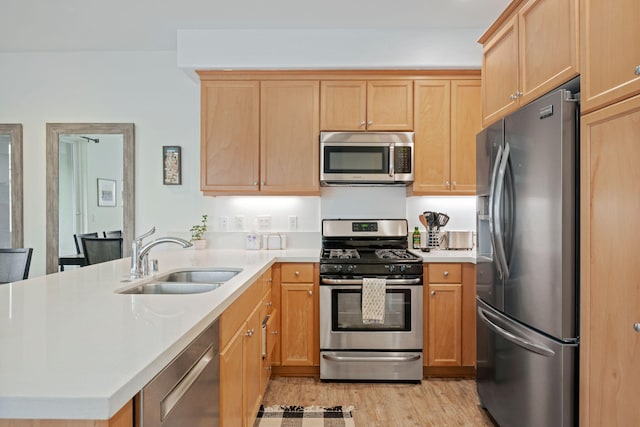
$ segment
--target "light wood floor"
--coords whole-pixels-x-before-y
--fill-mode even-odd
[[[419,384],[375,383],[343,383],[321,382],[316,378],[286,377],[272,377],[267,389],[263,402],[265,406],[280,404],[289,405],[354,406],[353,415],[356,427],[412,427],[483,426],[494,427],[493,423],[479,404],[474,381],[466,379],[426,379]]]

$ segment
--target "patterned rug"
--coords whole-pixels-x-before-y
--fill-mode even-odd
[[[351,413],[353,406],[346,407],[340,406],[331,407],[313,406],[291,406],[276,405],[267,407],[261,406],[254,427],[355,427]]]

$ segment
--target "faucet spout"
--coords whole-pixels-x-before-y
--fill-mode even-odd
[[[156,239],[141,246],[135,243],[142,243],[140,242],[135,242],[132,246],[132,261],[131,278],[140,278],[146,274],[146,262],[145,262],[148,252],[155,246],[165,243],[174,243],[186,248],[193,246],[191,242],[177,237],[162,237]]]

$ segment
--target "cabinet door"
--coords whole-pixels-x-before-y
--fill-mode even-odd
[[[277,194],[319,195],[319,81],[263,81],[261,85],[261,117],[260,122],[261,146],[260,157],[261,179],[261,193]]]
[[[640,92],[640,70],[636,67],[640,66],[640,27],[637,22],[640,15],[640,3],[636,0],[617,0],[613,3],[599,0],[581,0],[580,5],[581,83],[581,108],[584,113]]]
[[[518,108],[518,98],[513,96],[518,90],[519,86],[518,53],[518,16],[516,15],[505,23],[503,28],[484,44],[482,70],[483,110],[483,126],[486,126]]]
[[[259,81],[202,81],[201,86],[201,191],[257,191],[259,178]]]
[[[450,175],[450,91],[451,85],[449,80],[416,80],[415,85],[414,109],[415,119],[415,177],[413,188],[413,193],[446,194],[450,193],[448,183]]]
[[[281,304],[281,362],[282,366],[312,366],[314,361],[314,350],[316,346],[314,342],[314,320],[315,316],[314,287],[313,283],[282,283]]]
[[[413,80],[384,80],[382,81],[367,81],[367,130],[372,131],[409,131],[413,130]]]
[[[259,304],[248,318],[245,336],[244,352],[243,356],[244,364],[244,393],[246,405],[245,408],[245,427],[252,427],[262,399],[261,383],[262,371],[261,340],[261,328],[260,309],[261,304]]]
[[[429,284],[429,339],[428,357],[430,366],[461,366],[461,321],[462,293],[460,284]]]
[[[640,253],[640,221],[635,213],[640,205],[640,193],[637,186],[640,181],[640,145],[638,139],[640,132],[640,95],[582,117],[581,126],[581,236],[581,271],[580,414],[581,425],[588,426],[620,425],[631,426],[640,425],[640,414],[636,399],[640,392],[640,370],[637,365],[640,352],[640,333],[635,329],[640,322],[640,288],[638,281],[640,270],[635,254]]]
[[[243,374],[244,368],[244,344],[246,328],[245,323],[237,332],[220,353],[220,427],[236,427],[245,425],[244,413],[244,378]]]
[[[523,105],[537,98],[563,83],[578,75],[578,25],[577,20],[578,0],[530,0],[519,12],[519,44],[520,80],[519,90],[522,94],[519,104]]]
[[[355,81],[348,80],[344,81],[321,81],[321,102],[320,129],[328,131],[356,131],[360,130],[364,131],[366,127],[366,82],[354,80]]]
[[[453,80],[451,87],[451,170],[450,184],[451,192],[457,195],[470,195],[475,194],[476,186],[476,135],[481,129],[481,89],[479,80]]]

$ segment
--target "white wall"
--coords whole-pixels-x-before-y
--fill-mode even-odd
[[[44,192],[45,184],[46,123],[104,122],[131,122],[135,124],[136,151],[136,229],[139,234],[155,225],[158,235],[170,234],[188,236],[188,229],[200,221],[201,214],[208,213],[215,233],[219,216],[235,217],[243,211],[248,225],[253,214],[260,212],[273,215],[273,230],[285,230],[289,214],[298,216],[298,233],[311,236],[302,244],[317,243],[321,216],[333,216],[349,215],[398,216],[405,211],[411,225],[423,207],[410,199],[405,199],[403,189],[353,189],[345,194],[323,189],[323,197],[282,198],[260,197],[255,198],[203,197],[199,190],[199,86],[193,75],[182,70],[176,64],[176,52],[64,52],[0,53],[0,123],[22,123],[24,135],[24,200],[25,246],[34,248],[31,276],[45,274],[45,260],[46,200]],[[183,186],[162,186],[162,145],[182,145]],[[474,47],[461,56],[433,48],[429,59],[444,67],[450,56],[460,63],[479,66],[481,51]],[[219,234],[223,243],[240,236],[225,231]],[[347,58],[351,48],[346,45],[343,52],[336,52],[336,58]],[[228,38],[224,41],[233,52],[235,46]],[[341,62],[335,62],[335,68],[346,67]],[[469,46],[477,39],[469,35]],[[460,227],[467,226],[470,222],[465,220]],[[359,63],[364,68],[368,61]],[[370,210],[374,207],[385,211]]]

